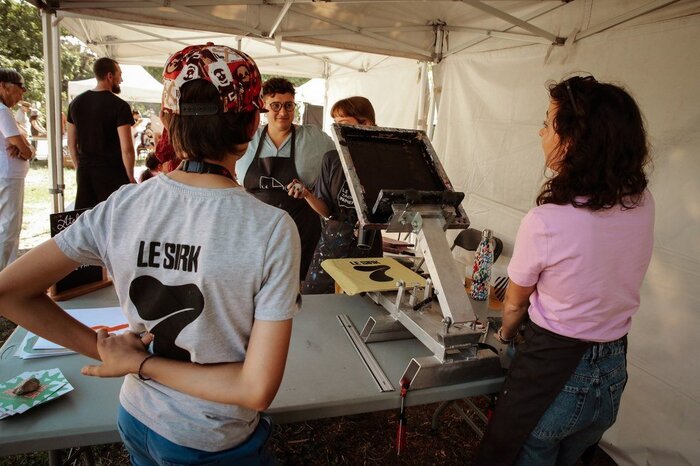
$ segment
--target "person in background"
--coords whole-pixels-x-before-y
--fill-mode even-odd
[[[170,57],[164,69],[163,109],[169,113],[173,146],[183,161],[178,169],[142,184],[124,186],[56,236],[29,252],[0,275],[0,313],[31,331],[102,362],[82,368],[84,376],[123,377],[117,426],[133,465],[190,464],[273,464],[266,445],[272,429],[268,418],[259,414],[270,405],[279,387],[284,370],[292,328],[292,318],[299,310],[299,238],[289,214],[258,201],[241,187],[232,175],[237,159],[242,156],[257,127],[261,107],[259,70],[251,57],[228,47],[211,44],[187,47]],[[91,329],[71,318],[45,294],[47,287],[82,263],[105,264],[113,280],[120,304],[131,330],[119,336]],[[159,206],[143,216],[143,206]],[[251,80],[240,78],[241,66]]]
[[[139,178],[138,182],[141,183],[155,176],[161,172],[161,163],[158,159],[153,153],[149,153],[145,160],[145,170],[141,174]]]
[[[76,170],[77,189],[75,209],[90,208],[103,201],[124,184],[135,183],[134,174],[135,153],[131,133],[131,127],[134,122],[129,104],[117,96],[121,91],[122,74],[119,64],[112,59],[104,57],[95,61],[93,69],[97,82],[95,89],[87,91],[79,95],[70,103],[67,118],[67,131],[69,152]]]
[[[24,131],[24,135],[28,138],[31,133],[31,128],[29,118],[31,111],[31,104],[26,101],[19,101],[19,107],[16,112],[15,115],[16,120],[21,130]]]
[[[303,199],[324,219],[323,231],[314,253],[312,261],[302,287],[302,293],[307,294],[333,293],[335,289],[334,281],[323,269],[320,264],[325,259],[352,257],[379,257],[383,256],[381,235],[371,230],[366,239],[368,244],[358,245],[358,238],[355,230],[358,219],[353,200],[342,166],[338,152],[334,149],[326,153],[323,158],[321,172],[312,191],[298,179],[288,185],[288,194],[296,198]],[[331,115],[336,124],[371,126],[375,126],[375,112],[370,100],[360,96],[353,96],[336,102],[331,109]]]
[[[134,147],[138,148],[140,144],[139,126],[142,121],[141,113],[137,110],[132,110],[132,115],[134,122],[131,126],[131,134]]]
[[[65,137],[67,129],[67,119],[65,111],[61,111],[61,133],[62,137]]]
[[[167,113],[161,110],[159,117],[162,123],[163,127],[161,136],[156,144],[154,152],[155,156],[161,164],[161,169],[165,174],[177,168],[179,161],[171,144],[168,129],[169,120],[170,115]]]
[[[164,130],[164,126],[162,121],[160,117],[156,115],[151,109],[149,112],[149,116],[154,139],[154,145],[158,146],[157,145],[162,135]]]
[[[29,121],[31,127],[30,131],[32,138],[31,144],[36,152],[38,142],[36,138],[47,138],[47,133],[46,129],[42,126],[39,120],[39,111],[32,108]]]
[[[151,128],[151,124],[149,121],[146,125],[142,134],[142,143],[145,148],[149,153],[155,150],[155,139],[153,130]]]
[[[15,69],[0,68],[0,270],[2,270],[17,257],[22,221],[25,177],[29,169],[29,160],[33,157],[34,151],[26,136],[19,127],[11,110],[22,98],[26,90],[23,77]]]
[[[320,218],[306,201],[288,195],[287,187],[295,178],[310,186],[320,174],[323,155],[334,147],[332,140],[315,125],[293,125],[295,111],[295,90],[291,82],[283,78],[272,78],[263,84],[263,96],[267,113],[268,124],[258,129],[245,155],[236,164],[236,173],[246,189],[256,197],[266,203],[287,211],[295,221],[301,238],[302,254],[300,277],[305,277],[320,235]]]
[[[587,77],[573,77],[549,86],[550,102],[540,134],[545,164],[554,174],[544,183],[535,206],[521,221],[508,271],[511,280],[505,298],[502,326],[497,333],[502,343],[511,343],[528,315],[523,343],[518,347],[480,449],[478,465],[573,465],[588,448],[595,445],[615,421],[627,377],[626,365],[627,335],[640,302],[640,288],[653,251],[654,200],[647,188],[648,145],[642,115],[634,99],[623,88]]]

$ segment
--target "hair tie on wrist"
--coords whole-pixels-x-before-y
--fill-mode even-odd
[[[503,337],[502,332],[502,328],[504,327],[500,327],[497,333],[497,337],[500,342],[506,344],[510,343],[514,340],[515,336],[511,338],[507,339]]]
[[[149,377],[144,377],[142,373],[142,370],[145,363],[151,358],[157,355],[153,354],[148,354],[150,355],[146,356],[140,364],[138,370],[137,374],[140,380],[144,381],[151,380],[151,378]]]

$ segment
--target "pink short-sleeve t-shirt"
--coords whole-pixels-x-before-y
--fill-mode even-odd
[[[631,326],[631,316],[637,311],[640,301],[640,288],[651,258],[653,245],[654,199],[647,189],[639,206],[632,209],[624,209],[620,206],[597,212],[568,205],[545,204],[534,208],[523,218],[517,235],[513,256],[507,269],[513,283],[526,287],[537,285],[530,298],[529,314],[532,321],[539,326],[558,334],[582,340],[598,342],[613,341],[625,335]]]

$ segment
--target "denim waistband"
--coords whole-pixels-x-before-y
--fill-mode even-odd
[[[583,359],[594,361],[602,358],[624,354],[626,354],[627,348],[627,337],[626,335],[614,341],[601,343],[595,343],[584,353]]]

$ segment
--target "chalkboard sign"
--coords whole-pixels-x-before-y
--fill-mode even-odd
[[[65,277],[57,282],[50,288],[49,293],[54,300],[59,301],[68,299],[85,294],[100,288],[110,285],[111,281],[108,278],[104,267],[87,265],[81,265],[76,269]],[[58,213],[50,215],[50,226],[51,238],[71,225],[87,209],[76,210]]]

